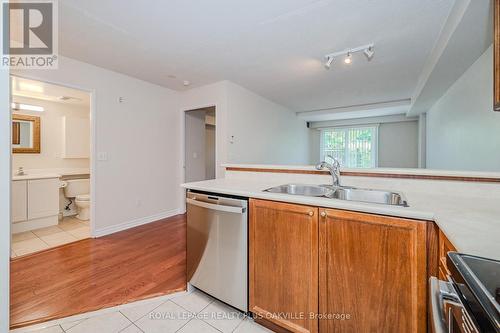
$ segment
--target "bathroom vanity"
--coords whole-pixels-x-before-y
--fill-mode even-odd
[[[12,233],[17,233],[45,227],[56,225],[58,224],[59,205],[59,192],[60,182],[58,174],[39,174],[35,175],[14,176],[12,182]]]

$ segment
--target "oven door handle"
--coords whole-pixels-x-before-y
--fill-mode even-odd
[[[431,309],[430,314],[431,318],[432,332],[435,333],[447,333],[448,331],[446,325],[444,321],[443,309],[442,294],[440,286],[440,281],[435,277],[430,277],[429,282],[430,301]]]
[[[246,209],[243,207],[229,206],[217,204],[210,203],[196,200],[190,198],[186,198],[187,205],[188,204],[189,204],[200,207],[213,210],[232,213],[242,214],[246,212]]]

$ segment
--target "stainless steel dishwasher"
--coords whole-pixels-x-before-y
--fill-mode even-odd
[[[248,262],[248,220],[248,201],[245,199],[199,193],[188,191],[186,196],[187,212],[187,277],[189,283],[210,295],[244,312],[248,312],[248,276],[247,272]]]

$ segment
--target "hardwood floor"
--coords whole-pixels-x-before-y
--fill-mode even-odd
[[[185,214],[176,216],[96,239],[88,239],[65,245],[11,261],[11,310],[10,314],[11,328],[15,328],[90,311],[166,294],[186,289],[186,223]]]

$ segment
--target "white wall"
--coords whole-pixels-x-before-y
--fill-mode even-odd
[[[205,179],[215,179],[216,171],[215,158],[216,154],[215,150],[216,140],[216,128],[214,125],[210,125],[206,124],[205,129],[205,134],[206,132],[205,139]]]
[[[414,168],[418,167],[418,121],[406,121],[402,122],[381,123],[379,126],[378,153],[378,167],[385,168]]]
[[[165,88],[68,58],[59,57],[59,70],[29,70],[15,71],[17,75],[69,86],[74,88],[95,91],[92,101],[95,108],[94,118],[95,124],[95,152],[107,152],[107,161],[96,161],[95,169],[92,173],[95,186],[92,190],[92,198],[95,202],[95,227],[98,234],[115,231],[129,222],[135,223],[146,222],[177,213],[181,205],[179,196],[180,170],[180,116],[177,103],[177,93]],[[119,103],[119,97],[123,97],[123,102]]]
[[[12,165],[13,171],[22,166],[25,169],[57,169],[90,168],[89,159],[65,159],[61,158],[63,139],[63,117],[80,118],[90,118],[90,107],[65,103],[61,103],[42,100],[18,97],[13,97],[13,101],[23,103],[45,107],[45,112],[14,111],[15,114],[20,114],[31,115],[40,117],[41,125],[41,154],[13,154],[12,159]],[[90,136],[90,130],[87,134],[87,140]]]
[[[0,190],[0,286],[0,332],[9,332],[9,278],[10,256],[10,179],[11,175],[10,166],[10,158],[11,140],[10,136],[11,130],[10,112],[9,91],[9,71],[0,67]],[[3,24],[0,24],[0,45],[3,45],[3,32],[2,30]],[[0,6],[0,17],[3,17],[3,6]]]
[[[228,111],[227,116],[227,131],[228,137],[227,162],[232,163],[277,164],[309,164],[309,131],[306,126],[306,122],[297,117],[294,112],[282,106],[272,102],[246,89],[231,82],[227,82]]]
[[[493,50],[491,46],[450,88],[427,113],[427,168],[438,169],[482,171],[500,171],[500,156],[499,152],[500,142],[500,112],[493,112]]]

